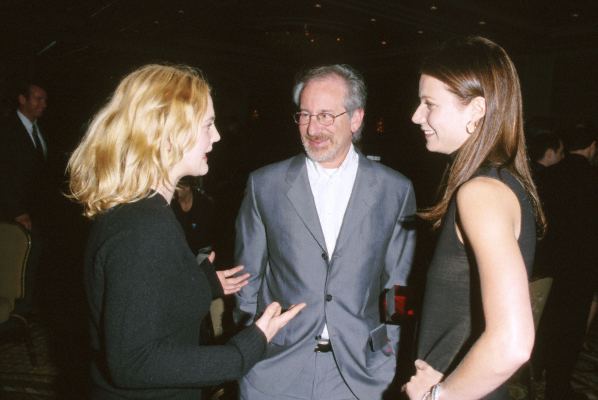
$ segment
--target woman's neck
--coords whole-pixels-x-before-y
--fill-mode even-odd
[[[171,201],[174,193],[174,188],[171,189],[163,185],[159,185],[158,187],[154,188],[154,190],[164,197],[166,201],[170,204]]]

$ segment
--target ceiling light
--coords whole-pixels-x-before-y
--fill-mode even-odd
[[[322,5],[319,3],[315,3],[314,6],[316,8],[322,8]]]
[[[417,33],[421,35],[422,33],[423,35],[424,31],[420,29],[420,30],[417,31]]]
[[[377,21],[376,18],[372,18],[374,17],[370,18],[370,22],[376,22]]]
[[[433,3],[430,7],[431,12],[432,11],[435,11],[439,8],[435,5]]]
[[[340,43],[342,40],[342,38],[341,37],[337,37],[336,39],[337,40],[335,41]]]
[[[477,24],[482,25],[486,25],[486,21],[482,20],[481,20],[477,22],[479,23]]]
[[[387,41],[386,40],[382,40],[381,43],[381,45],[385,46],[386,44],[387,46]]]
[[[570,14],[572,18],[577,18],[579,17],[579,13],[575,12],[574,12]]]

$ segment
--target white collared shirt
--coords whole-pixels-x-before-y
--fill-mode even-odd
[[[17,114],[29,135],[29,137],[32,142],[34,147],[36,147],[35,141],[33,137],[33,123],[23,114],[17,109]],[[39,142],[41,144],[44,157],[47,153],[47,146],[43,137],[40,129],[38,125],[38,135],[37,135]]]
[[[329,258],[333,255],[345,213],[353,188],[358,168],[359,158],[352,144],[342,164],[338,168],[330,169],[324,168],[318,163],[306,157],[306,162],[308,177],[321,227],[323,232],[326,246]],[[326,339],[329,337],[327,327],[325,326],[321,336]]]

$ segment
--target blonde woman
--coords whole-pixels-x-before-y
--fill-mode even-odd
[[[207,313],[212,299],[218,295],[234,293],[247,283],[248,274],[240,274],[242,266],[216,272],[208,261],[199,266],[186,243],[184,234],[169,205],[178,180],[185,175],[205,175],[208,171],[208,154],[220,137],[214,123],[215,117],[209,86],[198,71],[184,66],[149,65],[136,70],[123,79],[106,105],[99,111],[69,162],[71,196],[83,205],[85,215],[94,220],[85,255],[85,283],[91,318],[91,344],[94,356],[91,371],[91,399],[146,399],[153,398],[200,399],[201,386],[239,378],[265,355],[267,341],[303,308],[303,303],[282,314],[280,304],[272,303],[256,323],[235,336],[224,346],[204,346],[199,341],[200,322]]]

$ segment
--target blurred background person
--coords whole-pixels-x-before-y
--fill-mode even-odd
[[[564,144],[559,136],[553,132],[543,132],[530,137],[528,143],[528,149],[530,158],[532,162],[532,170],[534,177],[543,172],[543,170],[560,162],[564,158],[565,154]]]
[[[564,158],[565,153],[563,141],[558,134],[551,129],[526,126],[530,129],[526,130],[528,150],[532,175],[540,200],[543,204],[545,195],[544,191],[546,177],[550,170]],[[550,258],[550,249],[546,247],[548,243],[544,240],[540,240],[537,244],[536,254],[534,262],[533,273],[533,277],[539,277],[552,276],[553,272],[550,267],[554,264]]]
[[[48,154],[48,147],[37,120],[42,117],[47,106],[47,93],[41,86],[27,82],[19,86],[17,97],[18,110],[0,123],[0,139],[1,163],[2,193],[0,199],[0,210],[2,219],[17,222],[30,231],[34,225],[34,220],[38,223],[43,219],[42,200],[44,193],[40,193],[44,180],[44,170]]]
[[[203,190],[197,177],[185,176],[179,180],[176,188],[171,206],[177,219],[183,228],[187,242],[191,250],[196,256],[201,253],[208,255],[212,249],[213,244],[214,218],[214,200]]]
[[[543,197],[548,225],[548,230],[542,248],[546,262],[550,262],[550,270],[554,280],[539,329],[536,351],[539,359],[546,365],[546,400],[586,398],[583,394],[573,392],[570,383],[571,375],[585,336],[592,302],[598,283],[598,173],[591,163],[596,155],[597,144],[596,131],[587,127],[572,127],[564,131],[562,135],[565,143],[566,153],[564,160],[546,172],[543,187]]]
[[[39,84],[28,81],[18,83],[16,92],[17,110],[0,121],[0,191],[0,220],[18,223],[28,230],[31,236],[32,245],[28,261],[28,270],[26,286],[26,298],[17,304],[18,308],[24,307],[20,311],[29,311],[41,304],[37,283],[47,281],[44,277],[50,269],[51,259],[55,256],[49,249],[52,225],[51,220],[55,211],[53,202],[58,196],[58,187],[52,187],[53,182],[48,171],[48,159],[49,153],[48,144],[40,126],[40,119],[46,110],[48,97],[46,90]]]

